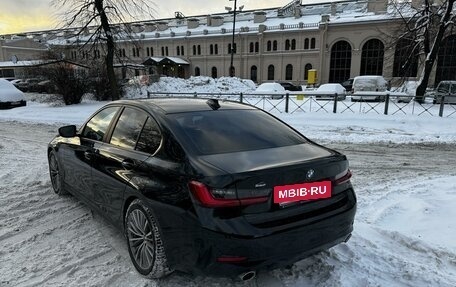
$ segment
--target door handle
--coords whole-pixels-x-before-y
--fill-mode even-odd
[[[135,165],[132,161],[128,160],[125,160],[121,163],[123,167],[127,170],[131,170],[133,169]]]

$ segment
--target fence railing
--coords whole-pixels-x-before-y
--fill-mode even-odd
[[[356,101],[350,96],[346,96],[338,94],[316,95],[305,94],[308,92],[292,92],[284,94],[232,93],[202,93],[198,92],[188,93],[164,92],[147,92],[147,98],[162,97],[181,97],[212,98],[222,100],[229,100],[249,104],[270,112],[290,113],[291,114],[301,112],[351,113],[372,114],[397,115],[424,115],[444,117],[456,117],[456,105],[449,103],[456,103],[456,97],[452,96],[447,96],[439,97],[437,102],[433,96],[427,96],[420,101],[415,101],[413,96],[402,96],[386,94],[384,98],[379,101],[369,101],[362,98]]]

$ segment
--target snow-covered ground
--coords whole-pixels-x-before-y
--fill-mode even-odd
[[[0,286],[348,286],[456,286],[456,175],[456,132],[454,128],[454,118],[443,118],[426,115],[402,115],[309,113],[299,112],[292,114],[272,112],[312,139],[343,152],[348,156],[354,176],[352,180],[358,196],[358,209],[353,236],[349,242],[303,260],[288,268],[259,273],[256,279],[247,283],[238,282],[224,278],[196,277],[177,272],[164,279],[156,281],[143,279],[132,267],[123,237],[99,216],[72,197],[58,197],[52,191],[47,168],[46,145],[54,135],[58,126],[67,123],[79,124],[104,103],[86,101],[82,104],[67,107],[29,100],[28,106],[9,110],[0,110]],[[28,95],[29,99],[39,100],[40,96]]]

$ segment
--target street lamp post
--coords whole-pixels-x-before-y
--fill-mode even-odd
[[[235,73],[235,71],[233,61],[234,56],[235,38],[235,30],[236,18],[237,4],[237,0],[228,0],[230,1],[234,1],[233,18],[232,40],[231,43],[231,55],[229,73],[230,77],[234,77]]]

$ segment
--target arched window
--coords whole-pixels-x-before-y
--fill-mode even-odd
[[[201,55],[201,47],[199,44],[197,47],[198,51],[198,55]]]
[[[293,76],[293,66],[290,64],[289,63],[286,67],[285,76],[285,80],[292,80]]]
[[[195,76],[200,76],[200,68],[199,67],[195,67]]]
[[[255,52],[258,53],[259,51],[259,42],[255,42]]]
[[[250,74],[250,78],[253,82],[257,82],[257,65],[256,67],[255,65],[251,67]]]
[[[285,50],[290,50],[290,45],[291,47],[290,42],[290,41],[288,38],[285,42]]]
[[[212,79],[213,78],[217,78],[217,68],[216,67],[212,67],[211,72]]]
[[[297,40],[293,39],[291,41],[291,50],[296,50],[296,41]]]
[[[169,55],[168,50],[168,46],[165,47],[165,53],[167,57]]]
[[[268,80],[274,80],[275,69],[274,65],[269,65],[268,68]]]
[[[218,52],[218,44],[215,44],[214,47],[214,54],[216,54],[217,56]]]
[[[165,56],[165,49],[162,45],[161,50],[162,57],[163,56]]]
[[[213,55],[214,51],[214,49],[213,44],[210,44],[210,55]]]
[[[311,38],[310,45],[310,49],[315,49],[316,47],[316,39],[315,38]]]
[[[267,41],[267,51],[271,51],[272,49],[272,43],[269,39],[269,41]]]
[[[414,40],[408,39],[403,38],[399,39],[396,45],[394,57],[393,72],[393,77],[416,77],[417,73],[418,63],[419,53],[418,55],[418,50],[414,44]]]
[[[197,54],[196,45],[193,45],[192,49],[193,51],[193,55],[196,55]]]
[[[376,39],[371,39],[364,44],[362,50],[360,75],[382,75],[383,73],[384,46],[380,40]]]
[[[456,80],[456,35],[452,35],[445,38],[441,44],[438,52],[437,65],[435,84],[436,85],[443,80]]]
[[[277,42],[275,39],[273,42],[273,51],[277,51]]]
[[[184,46],[181,46],[181,55],[184,56]]]
[[[308,80],[308,74],[309,70],[313,69],[312,68],[312,64],[309,63],[305,65],[304,72],[304,80]]]
[[[305,50],[309,49],[309,38],[305,38],[304,43],[304,48]]]
[[[178,45],[176,48],[176,53],[179,57],[180,53],[180,48]]]
[[[350,78],[351,62],[352,52],[351,45],[346,41],[341,41],[336,42],[331,49],[330,67],[329,76],[329,83],[340,83]]]
[[[250,42],[249,48],[249,52],[252,53],[254,52],[254,43],[252,42]]]

